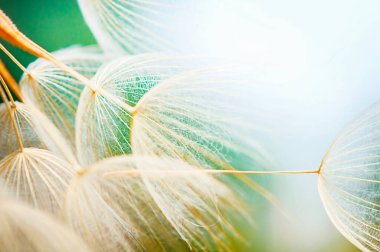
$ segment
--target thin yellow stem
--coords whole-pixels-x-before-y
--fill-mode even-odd
[[[29,74],[29,72],[27,70],[15,57],[4,47],[2,43],[0,43],[0,49],[15,63],[25,74]]]
[[[77,79],[81,82],[94,93],[97,92],[101,94],[105,97],[111,100],[123,108],[130,113],[133,114],[135,110],[135,108],[122,101],[116,97],[112,94],[101,88],[95,88],[91,81],[73,69],[57,59],[53,55],[48,52],[46,52],[46,54],[44,58],[46,59],[55,65],[59,68],[66,72],[73,77]],[[45,49],[40,48],[43,50]]]
[[[0,85],[0,95],[4,102],[11,119],[12,123],[12,125],[15,131],[15,135],[19,146],[21,151],[22,151],[24,147],[21,139],[19,131],[16,124],[13,111],[16,107],[15,103],[14,102],[12,97],[10,96],[12,107],[9,105],[9,101],[6,92],[8,93],[9,91],[5,82],[3,78],[0,75],[0,81],[2,85]],[[7,94],[10,95],[10,94],[11,93]]]
[[[270,174],[274,175],[279,174],[311,174],[318,173],[318,170],[299,170],[291,171],[293,170],[281,171],[256,171],[228,170],[208,170],[207,173],[214,174],[248,174],[246,175],[253,174],[259,174],[257,175],[264,174]]]
[[[0,81],[12,105],[12,107],[16,107],[16,105],[11,93],[7,85],[7,84],[3,78],[1,74],[0,77]]]
[[[0,74],[3,78],[9,87],[20,101],[24,100],[23,99],[21,91],[19,86],[17,82],[7,68],[4,63],[0,60]]]
[[[136,107],[131,106],[126,103],[118,98],[116,97],[112,94],[103,89],[100,88],[96,90],[105,97],[111,100],[116,104],[123,108],[128,112],[133,115],[134,115],[136,111]]]
[[[84,76],[73,69],[57,59],[53,55],[46,51],[46,54],[44,58],[52,63],[58,67],[80,81],[81,82],[87,87],[91,90],[95,92],[95,89],[93,85],[89,79],[85,77]]]
[[[125,171],[120,171],[107,173],[106,177],[107,176],[132,176],[132,177],[144,175],[157,175],[161,174],[177,176],[181,175],[196,174],[202,173],[218,175],[219,174],[245,175],[269,175],[290,174],[315,174],[319,173],[319,170],[299,170],[293,171],[289,170],[285,171],[255,171],[249,170],[251,171],[243,170],[217,170],[209,169],[187,170],[148,170],[132,169]]]
[[[60,61],[51,54],[47,52],[46,51],[47,54],[45,58],[58,67],[80,81],[81,82],[93,92],[97,92],[101,94],[105,97],[111,100],[115,103],[123,108],[130,113],[133,114],[135,110],[135,108],[122,101],[116,97],[112,94],[101,88],[95,88],[91,81],[79,73],[62,62]]]

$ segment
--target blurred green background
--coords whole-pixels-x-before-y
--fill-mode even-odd
[[[290,208],[297,221],[293,222],[287,219],[276,209],[252,193],[251,202],[255,202],[253,217],[256,221],[256,225],[252,227],[244,227],[246,235],[250,240],[249,251],[337,251],[348,252],[357,250],[338,233],[328,220],[317,196],[315,177],[301,176],[296,179],[290,175],[272,180],[274,194],[281,194],[280,199],[285,201],[285,205]],[[0,7],[27,36],[49,51],[57,50],[75,44],[85,45],[94,44],[94,39],[81,16],[76,0],[0,0]],[[333,128],[328,134],[324,133],[324,139],[317,135],[297,139],[299,132],[295,121],[289,124],[295,133],[287,132],[288,139],[282,140],[284,146],[288,147],[284,153],[279,155],[280,164],[288,167],[304,169],[316,164],[334,135],[342,126],[341,122],[351,118],[351,114],[338,123],[327,125],[323,120],[323,110],[317,119],[328,128]],[[292,12],[300,13],[296,8],[289,7],[288,12],[283,11],[286,7],[280,7],[276,1],[257,1],[265,10],[266,6],[273,11],[274,15],[281,15],[297,24],[302,28],[303,20],[308,18],[308,11],[313,12],[315,8],[309,7],[301,2],[290,4],[280,3],[284,5],[297,6],[306,12],[302,15],[297,15]],[[307,44],[317,54],[322,55],[318,49],[324,45],[321,41],[315,38],[322,33],[319,24],[315,24],[315,30],[310,30],[310,26],[304,31],[305,37],[318,45]],[[12,53],[25,67],[36,58],[11,46],[6,46]],[[17,80],[21,77],[21,72],[2,52],[0,56]],[[326,29],[335,17],[335,13],[331,10],[331,15],[326,17]],[[281,155],[285,156],[294,149],[290,156],[297,157],[298,163],[291,159],[281,159]],[[326,32],[325,45],[330,45],[332,40],[328,35],[333,34],[335,30],[331,30],[331,34]],[[236,251],[247,251],[248,247],[236,245]],[[351,53],[346,53],[339,59],[346,62]],[[320,6],[321,10],[331,7],[329,1],[325,1],[325,5]],[[339,58],[334,54],[325,54],[331,64],[331,57]],[[300,147],[289,147],[287,142],[297,143]],[[313,137],[323,142],[319,144],[311,143]],[[316,127],[301,123],[299,127],[310,128]],[[353,31],[347,25],[347,34]],[[330,113],[330,117],[338,118],[336,114]],[[331,91],[331,86],[325,81],[327,88]],[[310,94],[313,87],[306,88]],[[347,12],[347,18],[352,18],[351,14]],[[346,44],[342,50],[351,46]],[[303,119],[303,121],[312,122],[312,120]],[[339,73],[334,73],[336,80]],[[318,203],[309,205],[310,201]],[[341,10],[339,6],[333,10]],[[321,99],[314,102],[320,104]],[[311,220],[305,223],[305,218]],[[321,213],[316,217],[315,212]],[[310,34],[317,34],[314,38]],[[303,79],[302,83],[309,83]],[[320,95],[327,95],[322,91]],[[307,159],[311,162],[302,162]],[[282,188],[291,188],[286,191]],[[276,141],[282,141],[279,137]],[[345,37],[341,36],[343,42]],[[330,99],[333,104],[334,99]],[[340,21],[345,22],[344,18]],[[355,10],[359,8],[351,8]]]
[[[52,51],[76,44],[83,45],[96,44],[95,40],[84,22],[77,4],[76,0],[0,0],[0,7],[13,21],[20,30],[38,44],[49,51]],[[8,49],[25,67],[36,58],[28,54],[11,46],[7,46]],[[21,77],[21,71],[1,52],[1,58],[5,63],[17,80]]]

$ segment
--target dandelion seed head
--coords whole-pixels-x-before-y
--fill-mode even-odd
[[[58,157],[50,151],[36,148],[25,148],[21,151],[17,151],[10,154],[0,161],[0,175],[3,179],[4,185],[17,199],[22,200],[39,209],[60,215],[61,210],[67,188],[70,181],[75,173],[75,168],[63,159]]]
[[[75,230],[79,230],[83,237],[97,250],[103,249],[105,245],[107,249],[128,249],[132,251],[139,251],[154,246],[160,250],[167,251],[174,248],[185,248],[183,240],[191,247],[206,250],[216,246],[222,251],[227,251],[228,234],[236,232],[221,215],[221,211],[231,208],[233,203],[237,209],[242,206],[238,200],[231,200],[233,194],[224,184],[209,175],[196,171],[197,168],[190,166],[181,160],[172,160],[155,157],[129,155],[103,160],[91,166],[86,173],[75,180],[70,187],[66,203],[66,214],[67,218]],[[163,170],[170,171],[186,170],[195,172],[184,176],[173,176],[169,174],[159,173]],[[158,171],[153,176],[143,173],[135,177],[129,171],[142,170]],[[106,245],[99,242],[108,240]]]
[[[239,104],[238,100],[242,93],[247,92],[247,81],[242,78],[234,71],[219,68],[185,72],[164,80],[143,97],[139,103],[133,121],[131,136],[132,147],[134,153],[164,156],[185,160],[191,164],[206,167],[229,169],[233,168],[230,163],[230,153],[237,153],[246,156],[258,163],[263,163],[267,158],[260,145],[253,140],[247,140],[247,134],[252,134],[258,129],[245,127],[244,118],[248,118],[248,114],[244,107]]]
[[[0,143],[2,147],[0,151],[0,159],[1,159],[10,154],[20,150],[20,147],[16,139],[16,130],[17,130],[23,145],[23,147],[32,147],[42,149],[50,150],[58,155],[58,156],[63,157],[71,161],[74,159],[74,154],[66,141],[52,123],[40,112],[32,106],[24,104],[25,103],[16,102],[14,107],[11,110],[11,115],[4,104],[0,104],[0,123],[2,129],[0,133]],[[16,128],[13,126],[12,120],[14,119]]]
[[[20,84],[24,97],[26,103],[32,104],[42,111],[62,133],[74,149],[75,143],[75,117],[79,98],[84,86],[80,81],[74,78],[48,61],[40,58],[27,67],[28,74],[24,74]],[[83,47],[77,46],[72,46],[52,53],[55,57],[79,73],[88,78],[93,77],[100,66],[106,60],[106,56],[96,47],[92,46]]]
[[[335,141],[328,151],[322,163],[319,178],[319,188],[321,197],[330,218],[339,231],[349,240],[359,248],[365,251],[380,251],[380,220],[379,216],[380,208],[380,178],[379,174],[380,168],[380,137],[379,133],[380,123],[380,106],[377,104],[350,124]]]
[[[185,70],[193,68],[195,64],[195,59],[184,58],[159,54],[147,54],[143,55],[122,57],[102,66],[93,79],[94,89],[100,89],[98,93],[86,88],[83,92],[78,106],[76,132],[77,130],[77,142],[78,158],[82,164],[90,164],[103,158],[130,153],[132,152],[130,141],[130,130],[133,116],[126,108],[126,106],[135,106],[141,98],[153,87],[168,77]]]

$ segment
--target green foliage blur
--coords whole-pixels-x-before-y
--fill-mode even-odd
[[[72,45],[87,45],[96,43],[90,31],[84,22],[77,4],[76,0],[0,0],[0,7],[13,21],[20,30],[38,44],[49,51],[54,51]],[[12,46],[5,44],[14,56],[25,66],[34,61],[35,57]],[[0,56],[3,61],[16,79],[19,80],[22,73],[3,52]]]

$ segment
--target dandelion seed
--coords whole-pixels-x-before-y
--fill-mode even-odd
[[[9,187],[15,194],[17,198],[27,201],[36,207],[53,212],[57,212],[62,205],[63,195],[66,190],[69,181],[74,174],[75,166],[58,157],[53,152],[43,149],[51,149],[73,161],[74,157],[70,150],[59,135],[58,132],[50,122],[35,110],[31,109],[22,103],[14,102],[11,97],[10,105],[5,91],[9,91],[6,86],[4,80],[0,77],[1,84],[0,91],[1,96],[4,102],[3,107],[3,111],[0,110],[0,119],[2,129],[0,143],[5,147],[1,154],[6,156],[0,160],[0,175],[5,179],[5,185]]]
[[[72,160],[74,156],[64,139],[60,136],[59,132],[45,116],[32,107],[19,102],[15,102],[11,109],[10,114],[5,103],[0,105],[0,122],[2,130],[0,133],[0,143],[2,147],[0,153],[0,159],[14,152],[18,151],[20,147],[16,137],[16,130],[19,132],[20,138],[24,147],[33,147],[43,149],[50,150],[62,157]],[[17,128],[18,129],[13,128],[13,119]]]
[[[45,211],[48,211],[59,215],[62,207],[64,197],[69,183],[75,173],[75,168],[66,161],[58,157],[53,153],[49,151],[35,148],[25,148],[20,152],[14,152],[0,161],[0,174],[4,181],[5,186],[15,194],[15,198],[28,202],[35,207]]]
[[[75,143],[75,118],[79,97],[84,87],[82,83],[48,61],[43,59],[39,59],[27,67],[27,72],[21,80],[20,85],[26,103],[31,103],[41,111],[53,122],[56,127],[60,129],[64,137],[69,140],[74,149]],[[96,72],[99,67],[107,58],[95,47],[85,47],[73,46],[53,53],[58,59],[87,78],[91,78]]]
[[[262,130],[258,127],[250,127],[242,122],[242,118],[247,118],[249,113],[255,114],[254,110],[248,112],[239,100],[244,97],[244,92],[254,89],[254,85],[250,85],[250,79],[246,79],[242,76],[243,72],[232,69],[212,69],[189,71],[172,77],[162,81],[144,96],[137,104],[133,119],[133,126],[131,130],[131,141],[133,153],[166,156],[185,160],[191,164],[222,169],[233,169],[228,156],[232,153],[238,153],[245,156],[259,164],[267,162],[269,159],[262,147],[256,142],[246,137]],[[255,118],[259,122],[260,115],[256,113]]]
[[[207,99],[221,99],[220,90],[221,85],[216,84],[212,87],[206,83],[202,83],[204,88],[196,91],[196,87],[187,87],[178,81],[177,93],[170,91],[170,87],[165,89],[165,80],[177,74],[190,69],[195,69],[195,59],[153,54],[146,54],[137,56],[123,57],[104,65],[93,78],[94,88],[104,92],[93,92],[87,88],[83,92],[78,108],[77,117],[77,139],[78,157],[83,164],[89,164],[106,157],[130,153],[138,153],[131,144],[132,139],[140,140],[135,134],[141,135],[146,134],[146,145],[162,144],[162,141],[155,143],[157,136],[163,134],[157,130],[165,127],[174,138],[172,142],[178,140],[174,135],[173,126],[168,123],[160,123],[155,117],[161,116],[167,118],[173,115],[173,120],[178,122],[177,127],[182,127],[187,134],[199,139],[199,133],[203,131],[204,135],[210,134],[217,128],[198,128],[204,121],[208,104],[211,108],[215,104],[207,103]],[[157,109],[155,114],[146,112],[145,104],[139,104],[140,99],[145,96],[151,97],[150,90],[154,87],[158,89],[164,89],[161,93],[167,94],[151,102],[157,107],[162,106],[165,110],[165,102],[175,106],[166,109],[178,110],[176,114],[166,115]],[[209,112],[207,120],[215,125],[220,122],[215,120],[219,116]],[[190,104],[183,99],[187,91],[188,99],[194,101]],[[175,118],[189,111],[187,118]],[[131,112],[124,106],[126,104],[137,112]],[[195,99],[203,99],[204,104],[197,103]],[[142,127],[132,131],[136,123]],[[154,131],[150,132],[150,128],[160,128]],[[204,93],[204,89],[213,95]],[[218,111],[223,114],[229,111]],[[218,106],[214,110],[223,109]],[[154,135],[151,138],[147,132]],[[198,63],[200,69],[202,63]],[[187,119],[182,121],[182,126],[180,120]],[[199,124],[195,123],[198,119]]]
[[[236,231],[219,213],[238,208],[242,213],[244,206],[240,204],[233,194],[223,183],[204,173],[196,172],[198,168],[193,167],[179,160],[171,160],[155,157],[130,155],[108,159],[95,164],[83,171],[71,184],[66,201],[66,214],[67,218],[75,230],[79,230],[82,235],[95,250],[127,250],[138,251],[146,249],[153,245],[159,250],[165,250],[175,249],[177,245],[181,248],[181,244],[176,237],[176,233],[190,246],[199,250],[209,250],[216,247],[221,251],[229,251],[228,240],[228,234],[236,235]],[[175,177],[157,173],[152,177],[148,174],[136,177],[127,172],[134,170],[152,170],[159,171],[164,170],[179,170],[194,171],[186,176]],[[104,244],[104,240],[109,241]]]
[[[328,213],[330,218],[339,231],[349,240],[360,249],[364,251],[380,251],[380,140],[379,128],[380,124],[380,103],[374,106],[347,127],[332,145],[323,160],[318,181],[321,198]]]
[[[74,162],[74,156],[69,146],[59,132],[49,120],[40,112],[32,106],[29,106],[19,102],[15,102],[11,96],[6,84],[2,77],[0,75],[0,93],[4,103],[0,105],[0,123],[2,130],[0,133],[0,143],[3,147],[0,152],[0,159],[13,152],[22,150],[25,147],[33,147],[50,150],[72,162]]]

